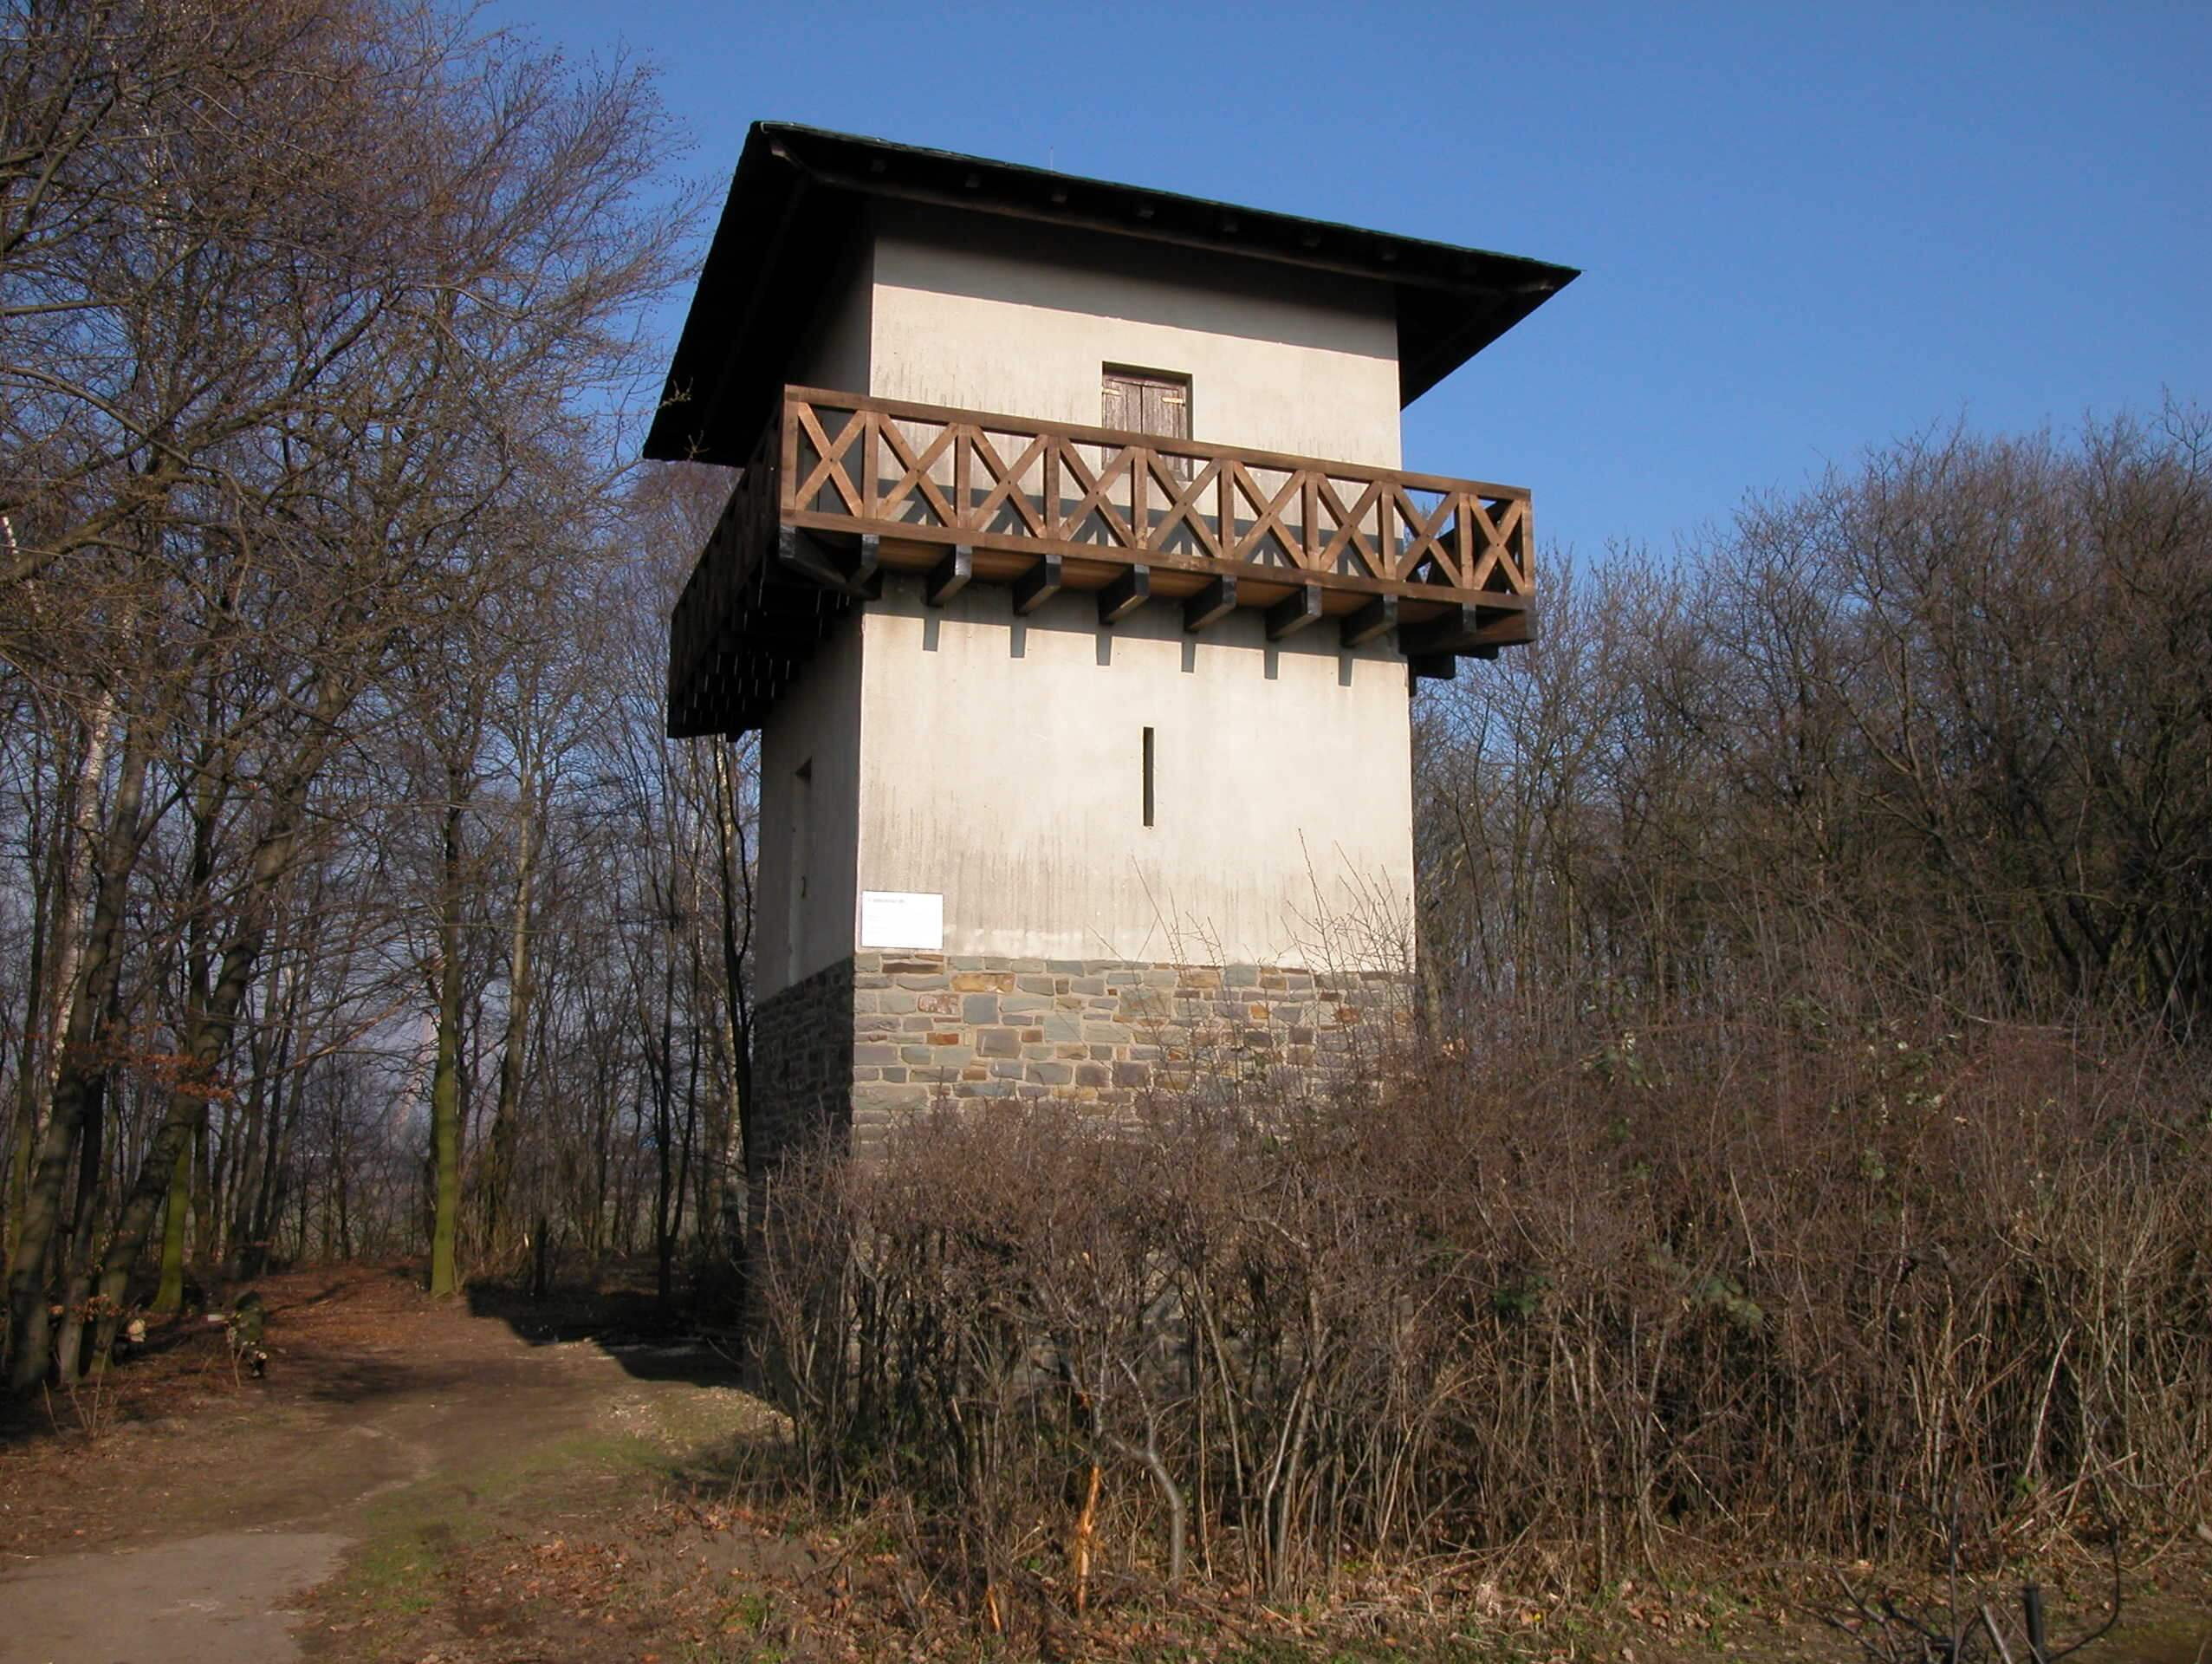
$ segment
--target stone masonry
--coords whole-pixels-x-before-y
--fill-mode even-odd
[[[1158,1095],[1297,1095],[1359,1067],[1406,1021],[1410,995],[1405,978],[1387,972],[1333,972],[1252,965],[1204,966],[864,951],[763,1003],[757,1019],[756,1091],[763,1152],[775,1153],[806,1125],[849,1126],[854,1148],[866,1153],[900,1119],[935,1102],[1008,1098],[1062,1102],[1112,1115]]]
[[[854,1040],[853,1017],[853,960],[845,958],[763,1001],[754,1014],[751,1136],[756,1151],[774,1160],[814,1128],[827,1128],[839,1134],[849,1128],[853,1108],[851,1093]]]

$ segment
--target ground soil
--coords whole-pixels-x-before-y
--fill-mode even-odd
[[[669,1490],[684,1454],[775,1433],[769,1411],[736,1388],[727,1362],[654,1321],[647,1301],[431,1302],[404,1267],[292,1273],[259,1284],[268,1305],[266,1379],[234,1371],[220,1324],[191,1317],[155,1330],[148,1355],[114,1371],[110,1388],[49,1398],[18,1412],[0,1447],[0,1661],[158,1661],[159,1664],[249,1664],[302,1655],[417,1658],[438,1653],[442,1629],[511,1626],[511,1615],[444,1609],[438,1575],[457,1549],[504,1533],[608,1518]],[[535,1657],[639,1656],[628,1645],[581,1650],[565,1644]]]
[[[943,1657],[1315,1660],[1439,1657],[1525,1664],[1589,1658],[1646,1664],[1734,1658],[1761,1664],[1866,1657],[1818,1619],[1834,1602],[1832,1570],[1686,1554],[1668,1582],[1616,1581],[1600,1601],[1565,1602],[1478,1566],[1366,1570],[1331,1606],[1276,1611],[1225,1591],[1168,1602],[1141,1579],[1100,1577],[1080,1625],[1050,1589],[993,1638],[989,1618],[915,1560],[911,1519],[815,1520],[777,1482],[789,1458],[785,1427],[716,1349],[635,1292],[597,1290],[541,1302],[479,1290],[466,1302],[432,1302],[420,1292],[418,1267],[297,1272],[264,1281],[270,1367],[264,1381],[234,1373],[221,1327],[191,1316],[169,1324],[104,1388],[18,1407],[0,1428],[0,1664],[250,1664],[298,1659],[434,1664]],[[2124,1622],[2081,1664],[2212,1664],[2212,1534],[2187,1525],[2169,1539],[2132,1550]],[[2093,1562],[2051,1568],[2053,1602],[2069,1629],[2099,1593]]]

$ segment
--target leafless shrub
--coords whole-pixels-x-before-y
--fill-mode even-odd
[[[1896,1498],[1950,1495],[1980,1537],[2026,1547],[2060,1538],[2103,1493],[2142,1522],[2211,1497],[2212,1320],[2200,1200],[2212,1178],[2212,1085],[2195,1056],[2085,1031],[1687,1024],[1653,1034],[1600,1032],[1430,1059],[1364,1102],[1159,1106],[1138,1125],[1087,1126],[1061,1108],[1003,1104],[926,1115],[864,1169],[823,1154],[787,1164],[771,1189],[761,1279],[773,1358],[819,1496],[915,1498],[935,1551],[989,1622],[1076,1596],[1092,1578],[1203,1574],[1272,1596],[1326,1587],[1340,1556],[1385,1557],[1541,1544],[1562,1582],[1587,1586],[1666,1558],[1670,1532],[1879,1557],[1920,1529]]]
[[[1837,1580],[1847,1606],[1824,1615],[1878,1664],[2056,1664],[2109,1635],[2121,1617],[2124,1583],[2120,1532],[2105,1519],[2111,1569],[2110,1593],[2099,1618],[2070,1636],[2053,1636],[2044,1589],[2031,1577],[2017,1586],[2017,1612],[2011,1611],[2010,1589],[1995,1589],[1968,1563],[1970,1550],[1956,1506],[1947,1515],[1927,1509],[1927,1523],[1935,1528],[1942,1558],[1940,1593],[1923,1602],[1894,1594],[1865,1594],[1839,1575]]]

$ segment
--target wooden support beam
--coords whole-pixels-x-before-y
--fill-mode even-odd
[[[1188,633],[1197,633],[1203,630],[1235,609],[1237,604],[1237,578],[1234,573],[1224,573],[1185,601],[1184,628]]]
[[[1342,621],[1340,634],[1341,646],[1347,650],[1358,647],[1398,627],[1398,600],[1396,595],[1377,595]]]
[[[846,579],[818,540],[804,532],[786,525],[779,529],[776,552],[777,566],[788,575],[825,588],[842,591]]]
[[[1315,622],[1322,616],[1322,595],[1320,585],[1307,583],[1268,609],[1266,621],[1267,634],[1271,640],[1281,640]]]
[[[972,581],[974,565],[972,548],[963,545],[955,547],[928,575],[924,586],[924,600],[931,607],[943,607]]]
[[[1463,604],[1447,608],[1444,612],[1426,621],[1401,627],[1398,632],[1399,649],[1409,658],[1469,652],[1482,642],[1482,627],[1476,607]]]
[[[878,538],[872,534],[862,539],[863,547],[857,556],[844,556],[807,531],[786,525],[779,528],[775,558],[780,569],[787,575],[853,600],[875,599],[880,593],[880,569],[875,560]]]
[[[1417,681],[1420,679],[1452,680],[1456,678],[1456,655],[1448,653],[1409,655],[1407,662],[1411,677]]]
[[[1026,615],[1035,611],[1061,589],[1062,578],[1062,558],[1058,553],[1046,554],[1015,582],[1013,587],[1014,610],[1018,614]]]
[[[1098,593],[1099,620],[1101,626],[1111,627],[1127,616],[1149,599],[1151,592],[1151,574],[1148,567],[1138,563],[1129,567]]]

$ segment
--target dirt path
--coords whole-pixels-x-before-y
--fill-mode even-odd
[[[268,1381],[234,1383],[213,1336],[181,1335],[168,1374],[197,1401],[185,1411],[101,1430],[94,1437],[19,1439],[0,1458],[0,1664],[261,1664],[298,1658],[299,1596],[365,1553],[383,1552],[502,1502],[539,1474],[597,1468],[636,1475],[715,1420],[743,1420],[752,1401],[714,1379],[716,1361],[664,1348],[628,1349],[549,1334],[526,1314],[516,1323],[430,1303],[399,1277],[370,1270],[276,1279],[267,1287],[273,1362]]]

